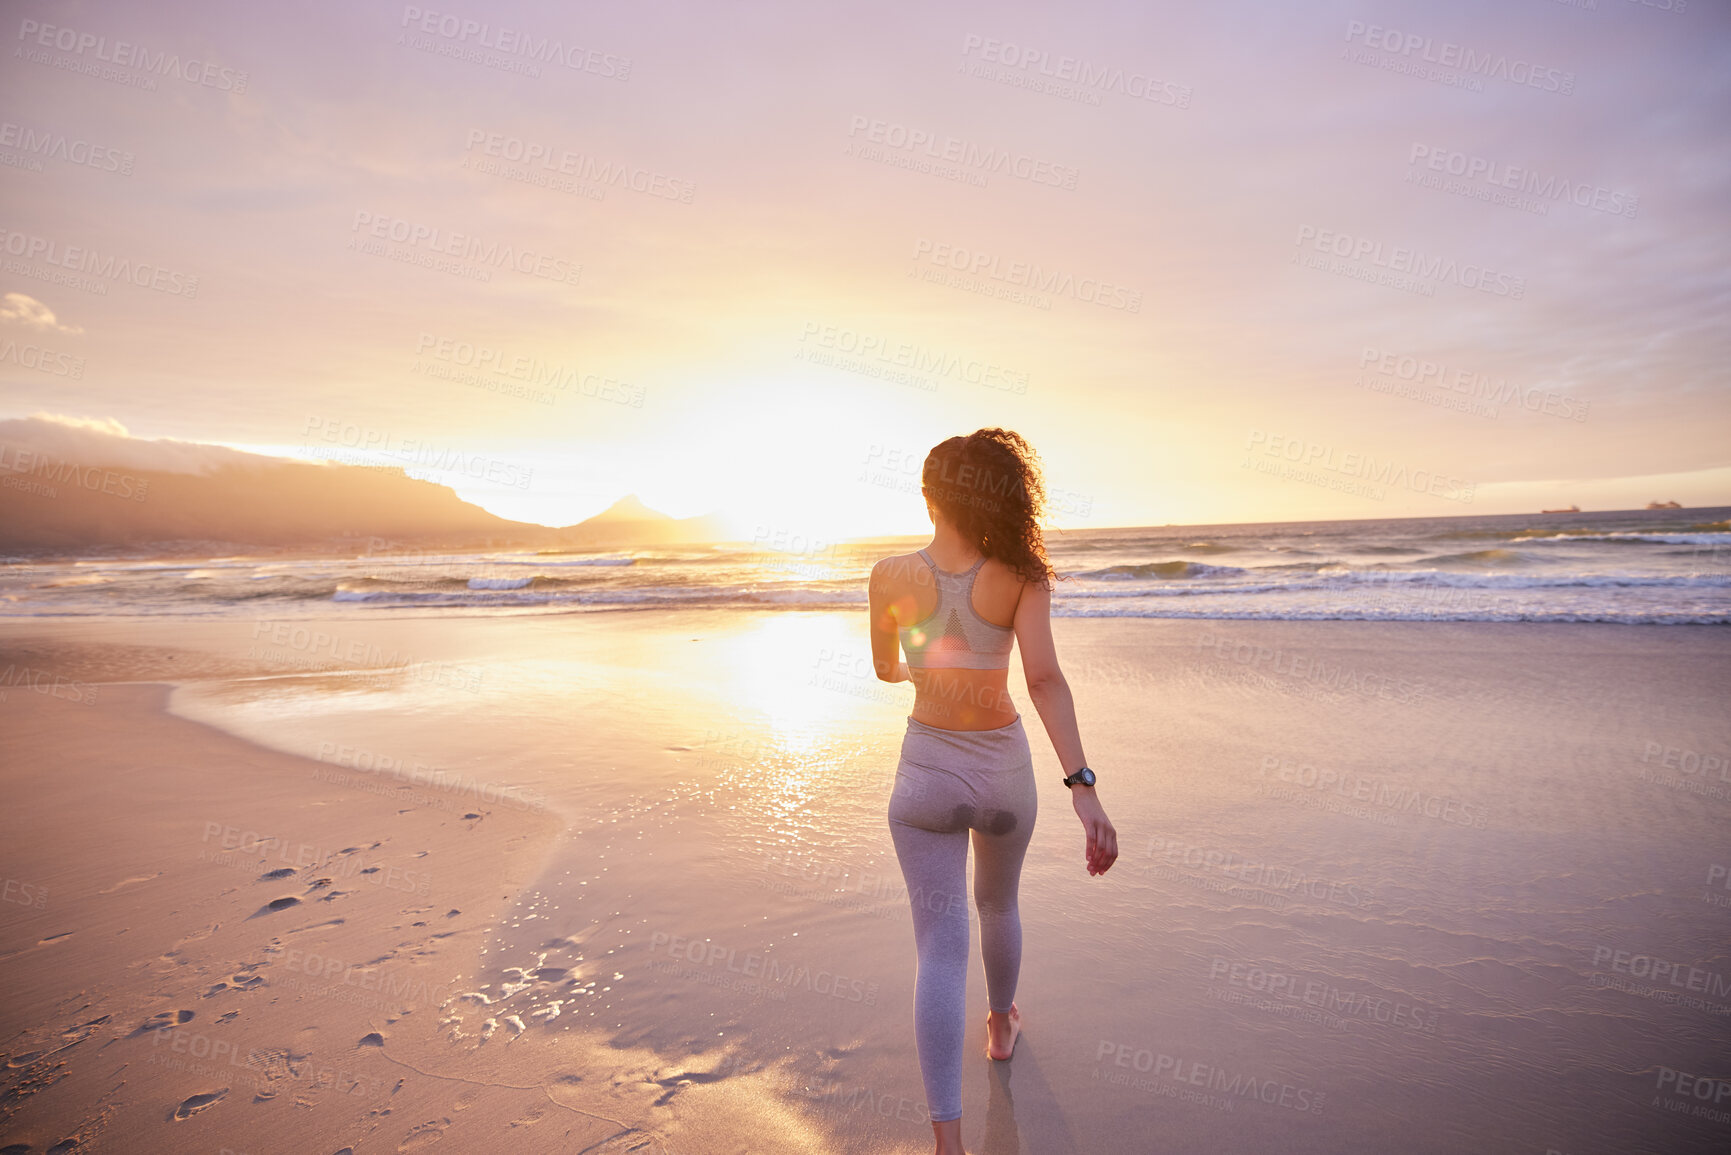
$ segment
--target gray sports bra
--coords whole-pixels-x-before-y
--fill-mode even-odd
[[[986,621],[972,607],[971,597],[975,579],[984,561],[984,556],[964,573],[949,573],[938,568],[924,548],[917,552],[932,571],[938,590],[938,602],[933,612],[923,620],[899,631],[907,665],[911,668],[1007,669],[1015,630]]]

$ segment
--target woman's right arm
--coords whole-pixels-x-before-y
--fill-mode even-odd
[[[870,641],[875,672],[880,681],[891,682],[912,681],[906,663],[899,660],[900,639],[895,607],[894,559],[884,559],[875,564],[868,583],[868,608],[870,616]]]

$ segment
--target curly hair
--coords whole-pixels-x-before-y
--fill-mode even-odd
[[[1046,497],[1036,452],[1019,434],[995,426],[945,440],[930,450],[922,470],[922,492],[931,506],[946,517],[984,556],[1000,560],[1022,579],[1050,589],[1056,573],[1046,555],[1040,521],[1045,514]]]

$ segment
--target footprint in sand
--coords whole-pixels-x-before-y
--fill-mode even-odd
[[[134,1037],[151,1032],[163,1030],[190,1022],[195,1016],[195,1011],[180,1009],[159,1012],[148,1019],[134,1031]]]
[[[730,1077],[729,1071],[723,1070],[701,1072],[681,1070],[660,1078],[651,1078],[649,1081],[668,1089],[653,1102],[654,1106],[665,1106],[677,1096],[685,1087],[696,1084],[706,1084],[720,1081]]]
[[[249,917],[256,918],[261,917],[271,913],[291,908],[300,904],[301,900],[298,896],[284,896],[272,900]]]
[[[74,932],[63,932],[58,934],[52,935],[38,940],[38,946],[46,945],[59,942],[71,937]]]
[[[447,1117],[436,1121],[424,1123],[412,1128],[400,1143],[397,1149],[399,1153],[419,1151],[443,1139],[444,1130],[452,1121]]]
[[[362,1037],[358,1042],[356,1046],[367,1047],[377,1047],[382,1048],[385,1044],[384,1036],[379,1032],[372,1032]]]
[[[106,889],[97,891],[101,895],[112,894],[129,885],[150,881],[161,876],[160,871],[155,874],[130,877],[123,880]]]
[[[228,1094],[228,1088],[223,1088],[215,1092],[191,1096],[182,1102],[172,1117],[177,1121],[184,1120],[220,1102]]]
[[[71,1042],[81,1041],[92,1033],[96,1027],[109,1021],[110,1015],[104,1015],[96,1019],[70,1028],[62,1032],[61,1037]]]
[[[266,984],[263,976],[250,974],[237,974],[231,976],[229,980],[217,983],[208,989],[202,997],[209,998],[228,990],[245,991],[253,989]]]
[[[296,868],[290,867],[283,867],[267,872],[259,877],[258,881],[276,881],[294,876],[297,872]]]
[[[169,951],[161,957],[165,958],[171,958],[178,954],[180,948],[190,943],[210,937],[220,927],[221,923],[213,923],[203,929],[176,940]]]

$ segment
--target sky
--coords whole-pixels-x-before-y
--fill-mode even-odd
[[[111,431],[323,460],[398,462],[505,517],[569,525],[631,493],[675,517],[721,511],[742,531],[837,537],[922,530],[918,463],[936,441],[986,425],[1018,430],[1039,450],[1058,528],[1629,508],[1655,500],[1731,505],[1731,6],[1709,0],[929,4],[895,3],[217,3],[6,0],[0,102],[0,420],[42,414]]]

